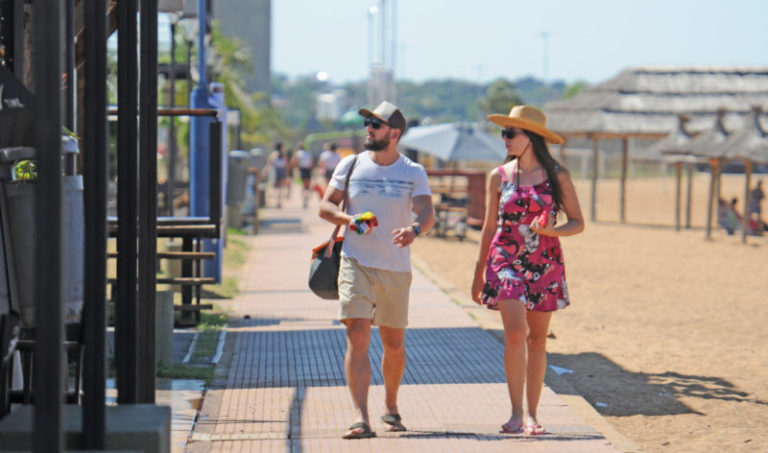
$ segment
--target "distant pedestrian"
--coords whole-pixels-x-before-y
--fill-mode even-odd
[[[404,373],[406,361],[404,334],[408,319],[409,291],[412,277],[409,245],[423,232],[427,231],[435,222],[430,190],[424,168],[398,153],[397,144],[407,127],[401,110],[389,102],[382,102],[373,111],[360,109],[366,129],[365,151],[356,156],[347,156],[336,168],[320,206],[319,217],[337,225],[347,226],[342,252],[341,266],[339,274],[340,320],[346,326],[347,340],[345,367],[347,381],[358,418],[343,435],[345,439],[374,437],[368,414],[368,391],[371,379],[369,348],[372,324],[378,325],[383,348],[382,371],[385,387],[385,412],[381,419],[389,431],[405,431],[397,404],[397,393]],[[339,209],[346,189],[347,212]],[[345,187],[345,177],[352,170],[350,183]]]
[[[293,157],[292,163],[292,167],[298,168],[301,181],[302,181],[302,198],[303,208],[307,207],[309,198],[312,192],[311,188],[312,172],[314,165],[313,157],[310,152],[304,149],[304,143],[299,143],[296,151]]]
[[[323,148],[323,150],[319,157],[318,167],[323,171],[326,181],[330,182],[333,173],[341,158],[337,151],[337,147],[336,143],[326,143]]]
[[[273,183],[276,194],[276,207],[281,208],[283,199],[288,196],[289,172],[288,174],[289,158],[280,141],[275,144],[275,149],[270,155],[264,169],[265,175],[271,168],[273,171],[274,183]]]
[[[760,232],[761,235],[764,230],[768,231],[766,224],[762,217],[762,206],[761,208],[762,201],[765,197],[762,187],[762,180],[757,182],[755,189],[751,191],[750,195],[748,215],[748,220],[754,225],[753,229]]]
[[[486,194],[486,211],[471,291],[474,302],[501,311],[504,330],[505,346],[504,359],[507,382],[512,408],[510,418],[501,427],[501,432],[534,435],[547,433],[537,419],[537,410],[546,370],[546,340],[552,312],[569,305],[562,253],[558,237],[578,234],[585,228],[581,210],[570,175],[550,154],[546,142],[562,143],[562,139],[546,128],[546,117],[541,111],[528,106],[514,106],[508,115],[495,114],[487,116],[489,120],[502,127],[502,134],[507,150],[507,158],[504,164],[490,172]],[[568,221],[556,227],[558,211],[563,211]],[[527,403],[527,414],[523,411],[524,387]]]

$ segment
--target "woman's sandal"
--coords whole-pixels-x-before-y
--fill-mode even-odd
[[[546,430],[542,425],[538,424],[529,424],[525,426],[524,433],[526,435],[531,435],[529,436],[538,435],[542,435],[547,434]]]
[[[372,431],[369,425],[363,422],[359,422],[353,424],[349,427],[347,432],[343,435],[343,439],[360,439],[376,437],[376,433]]]
[[[518,434],[523,432],[523,426],[522,422],[516,421],[509,421],[501,426],[500,433],[511,434]]]
[[[387,432],[401,432],[406,431],[405,427],[402,423],[402,419],[399,413],[389,413],[391,414],[386,414],[381,417],[381,421],[387,426],[386,429]]]

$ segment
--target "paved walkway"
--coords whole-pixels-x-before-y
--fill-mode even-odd
[[[543,391],[539,418],[551,434],[534,437],[499,434],[499,426],[508,418],[510,409],[502,361],[503,345],[420,271],[415,270],[411,298],[410,324],[406,336],[408,363],[399,397],[400,411],[409,430],[403,433],[385,433],[378,419],[383,410],[383,385],[379,367],[382,346],[374,329],[371,348],[373,374],[370,401],[371,419],[378,438],[363,440],[341,440],[341,435],[355,418],[343,373],[345,331],[336,319],[337,302],[318,299],[306,287],[310,249],[330,235],[331,227],[316,217],[316,199],[307,211],[298,206],[296,190],[293,201],[281,210],[263,209],[260,233],[253,237],[253,249],[241,280],[242,294],[228,306],[236,320],[228,327],[227,351],[217,371],[219,380],[206,394],[201,412],[187,448],[190,452],[417,451],[493,452],[514,450],[524,452],[620,452],[602,433],[586,423],[548,386]]]

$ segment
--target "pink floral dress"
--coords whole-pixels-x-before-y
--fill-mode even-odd
[[[552,190],[548,178],[538,184],[530,186],[519,186],[510,180],[503,168],[498,168],[502,181],[500,193],[498,228],[491,243],[486,264],[486,281],[483,291],[483,302],[490,309],[498,310],[498,301],[512,299],[521,301],[528,310],[546,312],[564,308],[570,304],[565,277],[563,255],[560,245],[559,238],[536,234],[530,228],[530,224],[545,210],[556,213]]]

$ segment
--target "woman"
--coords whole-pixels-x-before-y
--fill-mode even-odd
[[[546,370],[546,339],[552,312],[569,304],[561,249],[558,237],[579,234],[585,227],[573,184],[568,172],[552,157],[545,142],[562,143],[563,139],[546,128],[546,116],[530,106],[514,106],[508,115],[490,114],[487,119],[503,128],[502,133],[508,155],[504,164],[490,172],[487,188],[486,212],[472,288],[472,296],[475,302],[501,311],[505,335],[505,370],[512,407],[511,417],[501,428],[502,433],[522,433],[534,435],[547,433],[537,420],[537,409]],[[564,211],[567,222],[556,227],[557,214]],[[523,392],[525,386],[528,412],[523,412]]]
[[[278,208],[282,208],[282,201],[288,190],[290,182],[289,177],[288,166],[290,161],[288,154],[284,151],[282,143],[280,142],[275,144],[275,149],[270,155],[264,169],[264,177],[268,174],[267,172],[270,168],[274,169],[274,187],[277,192],[277,200],[276,204]]]

